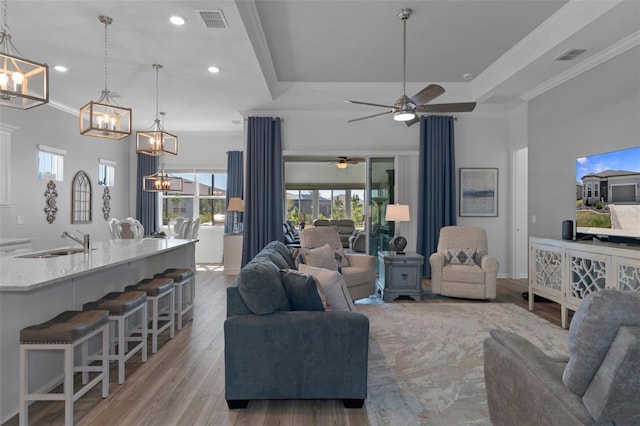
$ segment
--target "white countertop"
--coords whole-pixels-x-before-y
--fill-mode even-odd
[[[29,243],[35,240],[33,239],[35,238],[8,238],[6,239],[0,239],[0,247],[8,245],[19,244]]]
[[[119,264],[146,257],[150,255],[174,249],[184,245],[194,243],[198,240],[165,239],[157,238],[146,238],[140,241],[130,240],[115,240],[93,243],[91,253],[81,253],[51,258],[21,258],[25,253],[11,257],[0,257],[0,292],[28,291]],[[63,248],[79,248],[77,245]]]

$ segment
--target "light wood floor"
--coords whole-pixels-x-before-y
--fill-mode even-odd
[[[126,382],[122,385],[117,385],[117,369],[115,363],[111,367],[110,396],[104,400],[100,396],[100,385],[75,402],[74,418],[77,425],[216,425],[368,425],[366,409],[345,409],[340,401],[251,401],[248,408],[243,410],[228,410],[224,396],[224,351],[223,324],[226,313],[226,288],[233,280],[234,276],[225,276],[218,265],[199,265],[196,282],[195,321],[189,321],[174,339],[170,340],[166,331],[157,353],[149,356],[148,362],[142,364],[139,357],[134,357],[127,363]],[[64,423],[63,402],[35,402],[29,408],[29,419],[31,425],[55,425]],[[526,309],[528,305],[521,294],[526,288],[526,280],[499,279],[497,299],[490,302],[480,301],[476,303],[514,303]],[[560,326],[560,308],[556,303],[536,303],[534,313]],[[424,281],[426,296],[422,303],[442,303],[471,302],[431,295],[429,281]],[[2,426],[11,426],[19,424],[16,415]],[[378,298],[365,301],[367,303],[382,303]]]

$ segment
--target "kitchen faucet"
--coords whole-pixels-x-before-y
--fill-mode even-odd
[[[65,231],[61,234],[61,238],[69,238],[81,245],[82,245],[85,253],[89,253],[90,251],[90,235],[88,234],[84,234],[79,231],[76,232],[81,233],[79,234],[83,235],[83,240],[80,239]]]

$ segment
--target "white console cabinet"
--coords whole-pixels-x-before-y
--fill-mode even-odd
[[[243,240],[243,234],[240,233],[224,234],[224,252],[223,257],[224,273],[227,275],[234,275],[238,274],[241,268]]]
[[[529,241],[529,309],[534,310],[534,295],[538,295],[561,304],[561,319],[562,327],[566,328],[568,310],[577,310],[585,296],[589,293],[607,288],[629,291],[640,291],[640,246],[632,246],[594,241],[574,241],[551,238],[531,237]]]

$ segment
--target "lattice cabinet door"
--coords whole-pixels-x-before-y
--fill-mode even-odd
[[[592,292],[608,288],[607,283],[612,281],[608,275],[613,271],[612,258],[611,256],[573,250],[566,250],[566,269],[565,271],[568,283],[566,297],[567,305],[573,310],[577,309],[586,295]]]
[[[629,291],[640,291],[640,259],[635,259],[619,257],[614,257],[613,262],[613,270],[615,274],[615,279],[612,280],[613,288]]]
[[[531,289],[534,293],[542,296],[559,303],[563,303],[564,299],[563,284],[563,249],[560,247],[536,243],[530,245],[530,270],[529,278]]]

